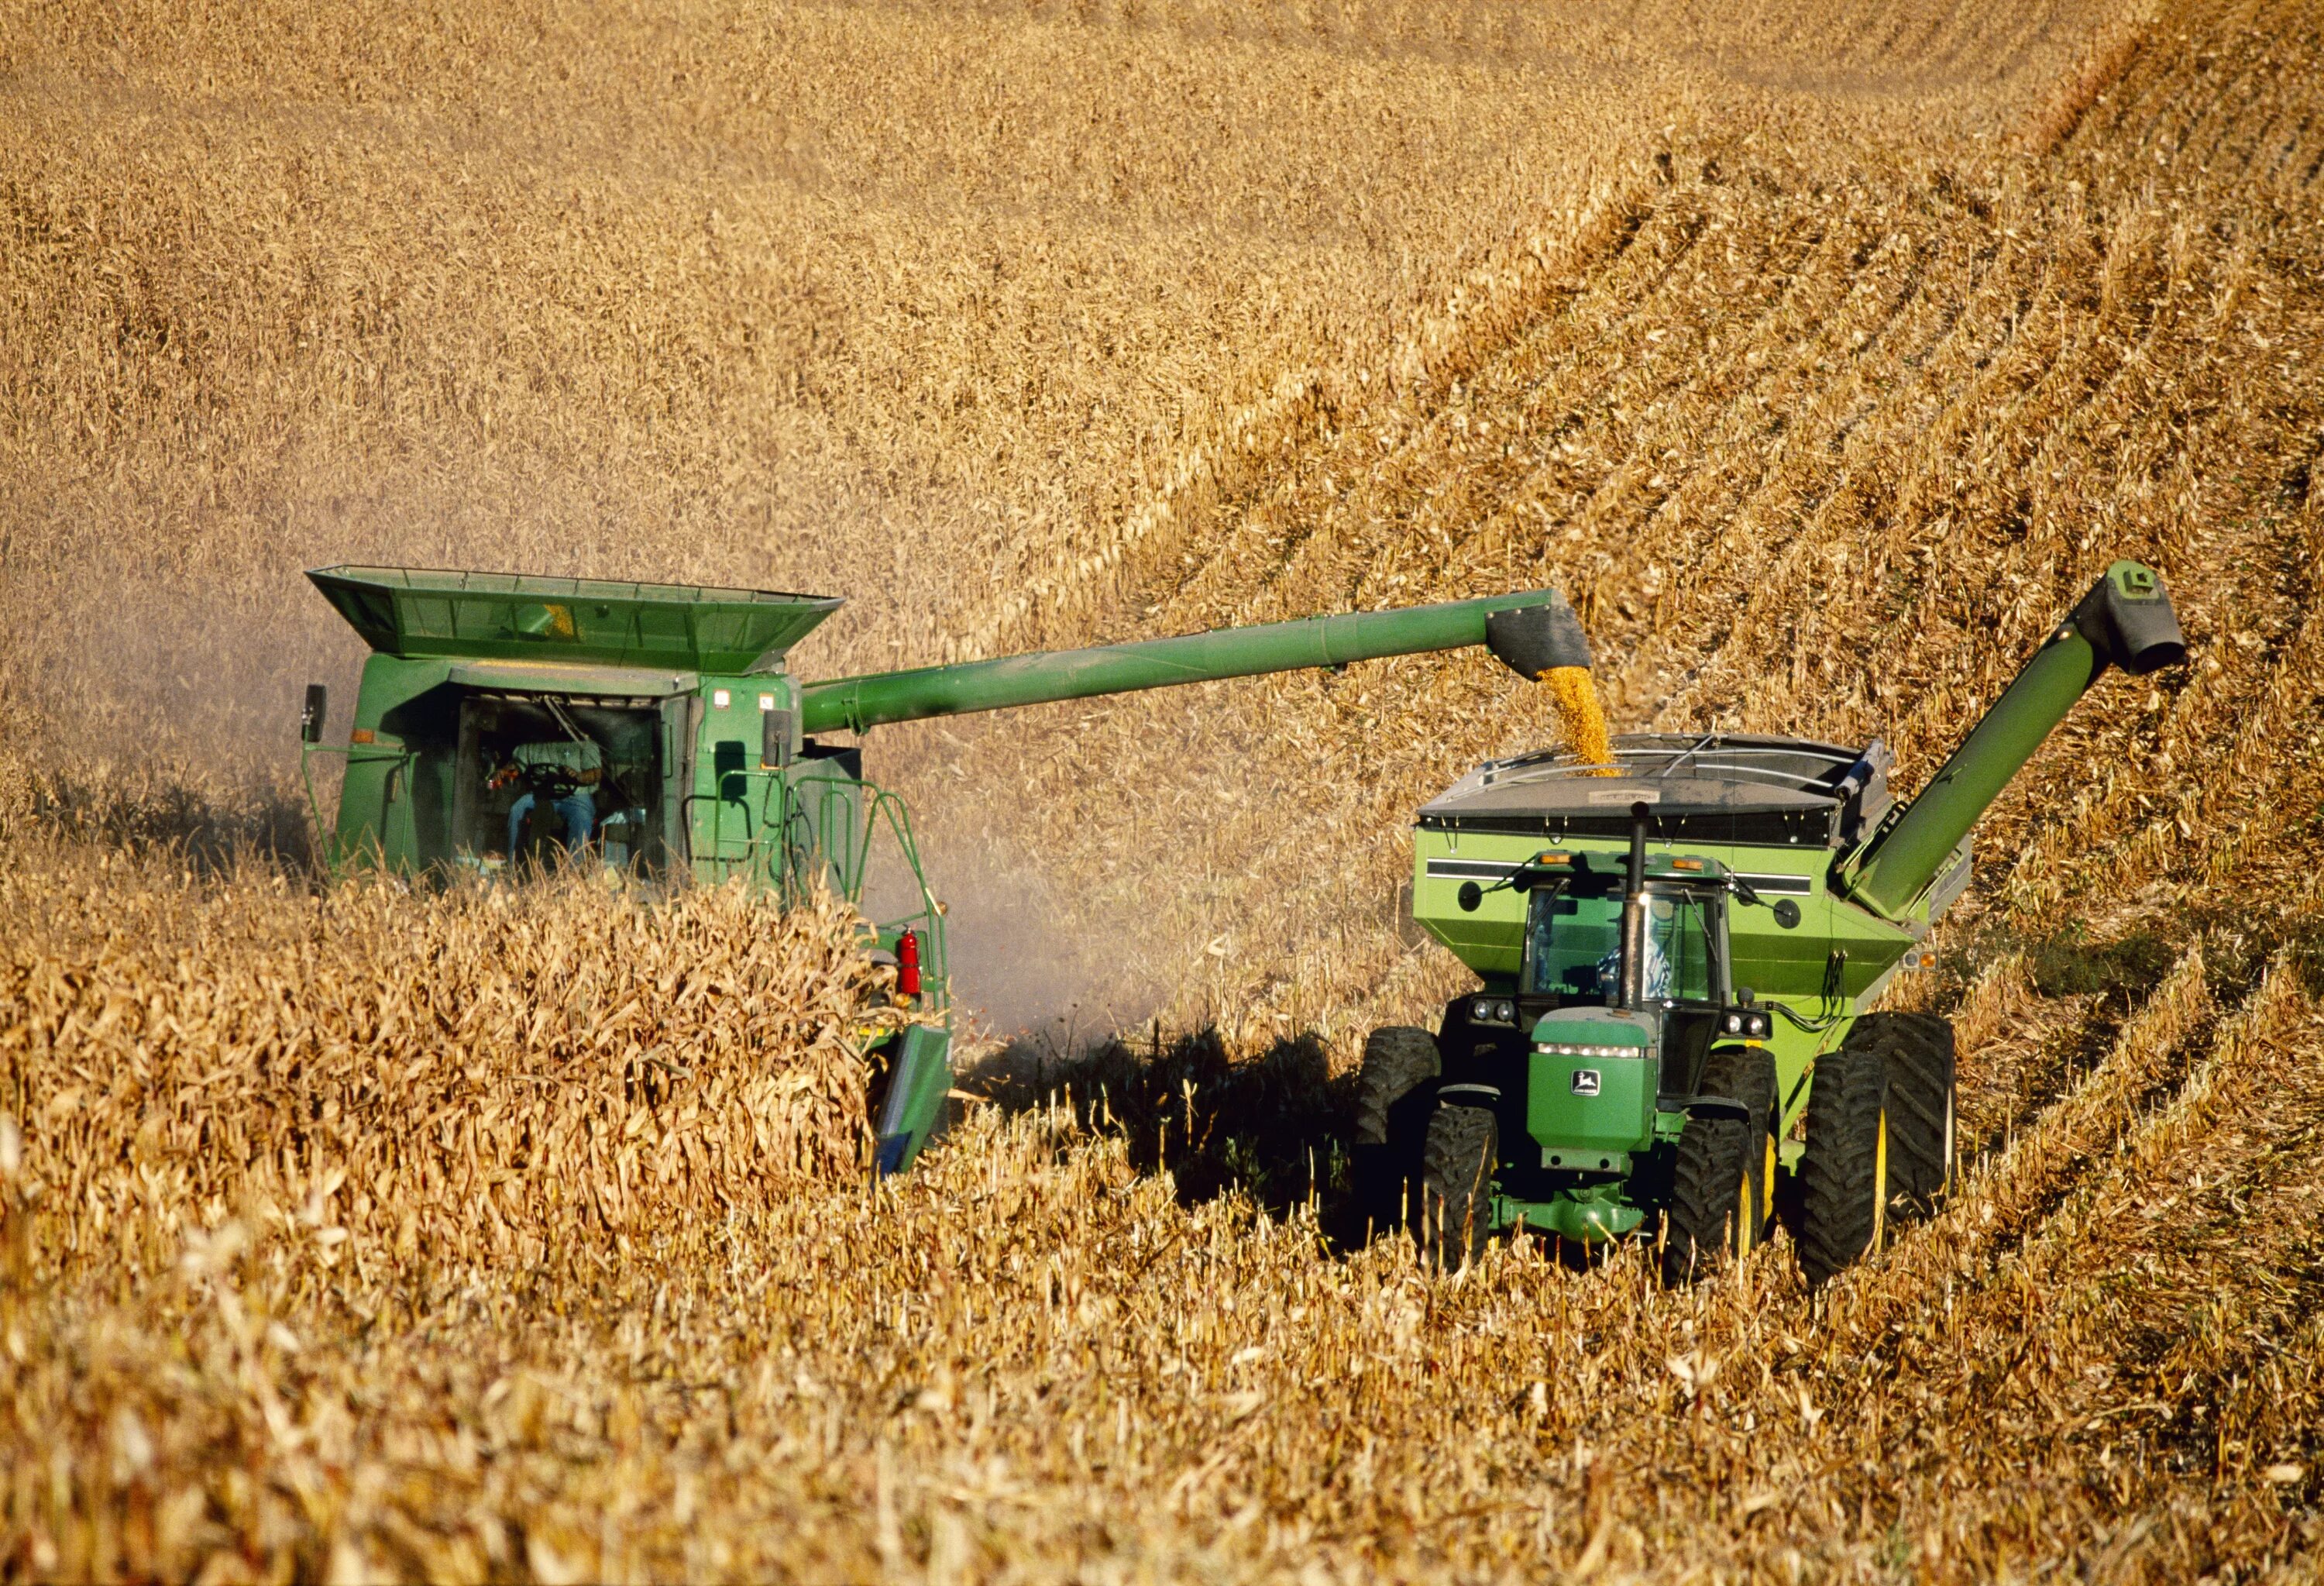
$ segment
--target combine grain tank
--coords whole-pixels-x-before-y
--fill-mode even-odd
[[[1463,1260],[1494,1231],[1522,1226],[1585,1242],[1659,1229],[1666,1278],[1701,1274],[1763,1235],[1783,1186],[1792,1188],[1803,1267],[1819,1282],[1879,1243],[1889,1222],[1931,1210],[1953,1173],[1953,1035],[1946,1021],[1925,1014],[1863,1011],[1901,970],[1931,962],[1922,940],[1969,881],[1971,829],[1989,803],[2109,667],[2138,675],[2184,659],[2177,619],[2153,571],[2121,561],[2091,588],[1914,800],[1892,799],[1887,750],[1722,733],[1624,736],[1610,768],[1549,752],[1481,765],[1418,813],[1414,914],[1483,981],[1446,1007],[1438,1030],[1383,1028],[1369,1041],[1360,1086],[1358,1169],[1376,1222],[1417,1217],[1422,1239],[1446,1262]]]
[[[764,591],[381,567],[337,567],[308,575],[370,647],[348,744],[325,751],[319,742],[327,701],[310,687],[301,729],[307,752],[345,753],[346,775],[328,856],[333,866],[496,876],[558,854],[655,881],[742,880],[778,905],[820,882],[878,916],[878,949],[897,963],[899,989],[935,1019],[890,1038],[872,1125],[881,1172],[907,1166],[923,1143],[951,1083],[944,910],[928,888],[905,806],[864,775],[860,746],[828,743],[821,735],[901,721],[1484,644],[1529,678],[1586,656],[1572,611],[1550,590],[1395,611],[1348,613],[1142,642],[807,683],[790,675],[788,653],[843,604],[837,599]]]

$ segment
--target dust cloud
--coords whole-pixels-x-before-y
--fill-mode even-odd
[[[1165,990],[1150,968],[1135,925],[1091,927],[1065,884],[1010,844],[994,840],[965,844],[942,837],[922,840],[929,888],[945,902],[947,964],[955,1004],[978,1032],[1014,1048],[1040,1048],[1064,1054],[1144,1021],[1157,1005]],[[865,893],[866,911],[882,918],[900,916],[905,900],[891,874],[877,876]]]

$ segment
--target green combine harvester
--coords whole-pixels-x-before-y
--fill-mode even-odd
[[[742,880],[779,904],[821,884],[863,906],[882,868],[899,909],[878,926],[876,952],[896,965],[898,992],[928,1015],[880,1048],[872,1128],[881,1173],[907,1166],[928,1136],[952,1083],[944,910],[928,888],[905,806],[864,776],[860,746],[825,741],[885,724],[1484,644],[1531,678],[1552,655],[1586,654],[1576,621],[1561,596],[1548,590],[1402,610],[1350,613],[1141,642],[807,683],[789,675],[787,654],[843,603],[778,592],[385,567],[333,567],[308,576],[370,647],[348,744],[324,749],[325,689],[309,686],[301,726],[303,770],[319,752],[346,757],[329,863],[412,873],[504,875],[550,862],[591,863],[650,881]]]
[[[1971,828],[2003,788],[2110,666],[2136,676],[2184,660],[2181,629],[2161,581],[2147,567],[2119,561],[2092,587],[1913,801],[1891,798],[1888,751],[1728,733],[1623,736],[1610,768],[1548,752],[1484,764],[1419,811],[1415,853],[1414,916],[1484,982],[1446,1007],[1439,1028],[1384,1028],[1369,1037],[1360,1077],[1355,1151],[1359,1189],[1377,1226],[1407,1221],[1440,1262],[1459,1265],[1497,1231],[1520,1227],[1578,1241],[1606,1241],[1659,1225],[1665,1281],[1702,1276],[1763,1237],[1786,1183],[1802,1268],[1818,1284],[1880,1244],[1890,1223],[1932,1211],[1954,1172],[1954,1039],[1949,1022],[1926,1013],[1863,1012],[1901,970],[1933,962],[1923,941],[1969,881]]]

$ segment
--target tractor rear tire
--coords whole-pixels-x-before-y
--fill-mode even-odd
[[[1664,1209],[1661,1277],[1665,1287],[1683,1287],[1720,1271],[1729,1258],[1748,1252],[1760,1226],[1765,1199],[1757,1184],[1764,1124],[1755,1131],[1753,1120],[1700,1114],[1688,1119],[1676,1143],[1669,1195]],[[1702,1092],[1706,1094],[1728,1094],[1717,1086],[1748,1080],[1748,1074],[1722,1071],[1717,1054],[1706,1063]],[[1733,1095],[1731,1099],[1751,1105],[1748,1096]]]
[[[1422,1177],[1419,1237],[1425,1255],[1443,1270],[1452,1271],[1480,1257],[1489,1238],[1493,1179],[1498,1166],[1498,1121],[1490,1110],[1447,1104],[1437,1109],[1427,1128]]]
[[[1934,1015],[1906,1012],[1865,1014],[1850,1028],[1842,1049],[1860,1048],[1877,1053],[1886,1070],[1889,1170],[1889,1219],[1901,1222],[1917,1222],[1933,1214],[1951,1184],[1955,1157],[1955,1037],[1950,1021]]]
[[[1359,1073],[1351,1152],[1351,1175],[1360,1209],[1375,1236],[1405,1224],[1414,1213],[1413,1203],[1442,1059],[1436,1040],[1425,1029],[1415,1027],[1388,1027],[1374,1030],[1367,1039]]]
[[[1806,1112],[1806,1139],[1799,1171],[1801,1195],[1798,1247],[1801,1268],[1811,1286],[1820,1286],[1879,1245],[1885,1235],[1889,1195],[1888,1075],[1880,1052],[1852,1041],[1817,1059]]]

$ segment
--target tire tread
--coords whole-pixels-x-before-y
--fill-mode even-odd
[[[1437,1109],[1428,1126],[1423,1165],[1421,1234],[1424,1249],[1439,1268],[1451,1271],[1481,1256],[1489,1236],[1489,1199],[1498,1154],[1498,1122],[1492,1111],[1480,1108],[1443,1104]]]
[[[1797,1244],[1800,1264],[1812,1287],[1821,1286],[1861,1258],[1869,1249],[1876,1231],[1875,1184],[1880,1121],[1886,1101],[1886,1071],[1879,1053],[1850,1042],[1818,1058],[1807,1108],[1805,1148],[1800,1162],[1801,1213]]]
[[[1950,1185],[1953,1165],[1947,1125],[1955,1085],[1956,1044],[1950,1020],[1924,1013],[1877,1013],[1860,1018],[1850,1039],[1862,1031],[1865,1045],[1880,1055],[1886,1072],[1889,1136],[1890,1216],[1905,1222],[1932,1215]]]
[[[1751,1115],[1748,1121],[1726,1118],[1690,1118],[1679,1138],[1673,1164],[1670,1193],[1665,1206],[1661,1275],[1665,1286],[1678,1286],[1707,1277],[1723,1268],[1738,1244],[1734,1216],[1742,1183],[1750,1183],[1755,1222],[1766,1199],[1757,1181],[1763,1154],[1761,1141],[1775,1103],[1775,1081],[1771,1059],[1765,1052],[1742,1047],[1716,1048],[1707,1058],[1700,1088],[1702,1094],[1725,1097],[1743,1103]]]
[[[1412,1218],[1434,1083],[1441,1074],[1441,1056],[1435,1037],[1418,1027],[1393,1026],[1376,1029],[1368,1037],[1358,1075],[1351,1153],[1353,1185],[1360,1214],[1375,1235],[1401,1225]]]

